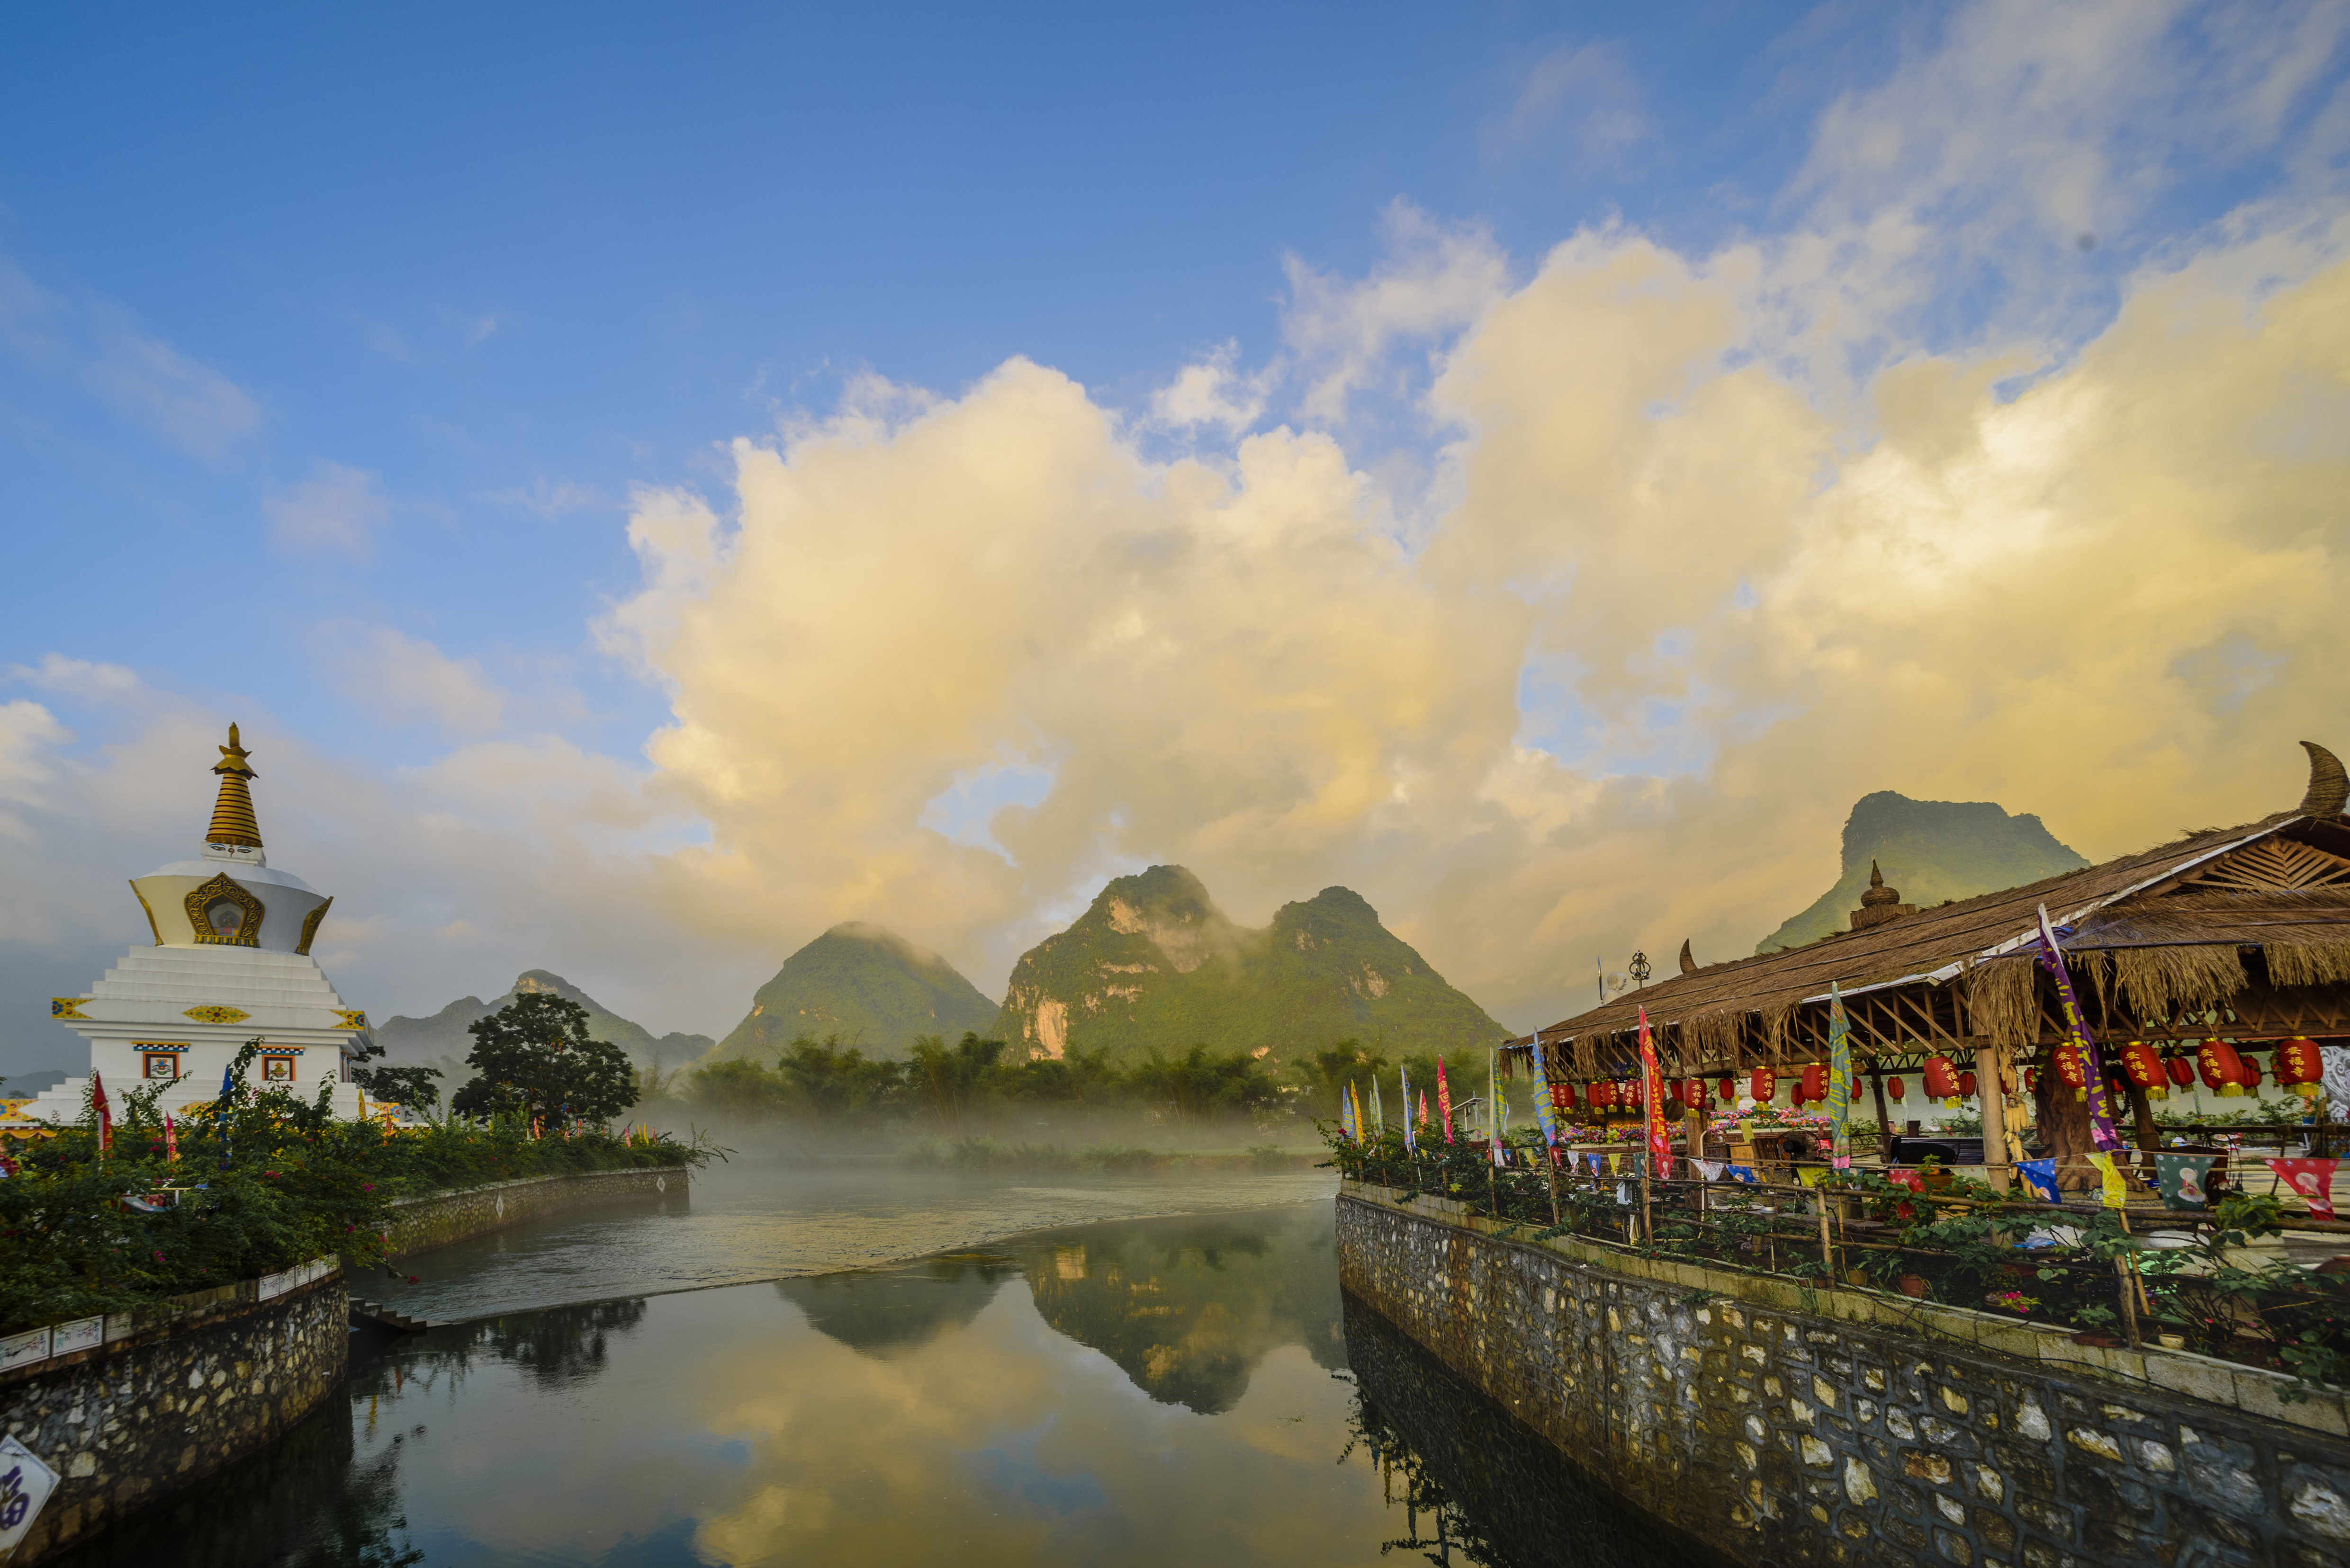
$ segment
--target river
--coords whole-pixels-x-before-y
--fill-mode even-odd
[[[1338,1290],[1327,1173],[1032,1182],[735,1168],[695,1183],[691,1197],[555,1218],[411,1260],[416,1284],[355,1283],[437,1324],[356,1361],[348,1390],[273,1449],[61,1561],[74,1567],[591,1564],[610,1568],[764,1563],[1367,1564],[1385,1560],[1658,1568],[1689,1560]]]

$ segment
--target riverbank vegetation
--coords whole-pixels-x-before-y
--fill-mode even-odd
[[[770,1058],[724,1058],[648,1085],[669,1103],[703,1116],[948,1140],[1043,1125],[1067,1132],[1097,1121],[1178,1130],[1295,1135],[1311,1142],[1313,1120],[1335,1115],[1341,1086],[1405,1071],[1433,1092],[1437,1060],[1432,1054],[1394,1062],[1376,1048],[1344,1039],[1291,1064],[1197,1044],[1179,1056],[1155,1050],[1120,1062],[1105,1050],[1070,1052],[1059,1058],[1014,1057],[1005,1043],[967,1033],[956,1043],[922,1035],[905,1060],[877,1058],[838,1038],[801,1035]],[[1465,1051],[1446,1060],[1454,1083],[1483,1082],[1483,1053]]]
[[[16,1141],[7,1152],[15,1171],[0,1181],[0,1334],[64,1320],[149,1305],[337,1252],[350,1266],[380,1262],[389,1205],[396,1199],[532,1177],[618,1168],[701,1165],[720,1151],[639,1127],[616,1132],[591,1124],[538,1137],[521,1113],[400,1127],[335,1117],[325,1089],[315,1101],[244,1081],[241,1060],[231,1099],[176,1114],[167,1127],[151,1090],[126,1096],[104,1133],[96,1111],[47,1137]]]

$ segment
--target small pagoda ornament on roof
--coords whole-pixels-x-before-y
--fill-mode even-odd
[[[1850,928],[1856,931],[1869,929],[1917,913],[1917,906],[1900,903],[1898,890],[1886,886],[1877,862],[1872,860],[1869,888],[1862,897],[1862,907],[1850,912]]]
[[[247,782],[257,775],[248,763],[249,753],[242,747],[237,725],[230,724],[227,745],[218,747],[223,760],[210,770],[221,777],[217,799],[204,841],[204,857],[267,864]]]

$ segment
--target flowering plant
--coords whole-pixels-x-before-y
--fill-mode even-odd
[[[1990,1293],[1986,1299],[1988,1304],[1994,1308],[2012,1312],[2020,1315],[2028,1314],[2029,1311],[2040,1304],[2038,1299],[2015,1290],[2005,1290]]]

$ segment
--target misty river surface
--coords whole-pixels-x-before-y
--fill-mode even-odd
[[[690,1198],[565,1217],[411,1261],[425,1279],[401,1303],[448,1322],[356,1357],[347,1387],[277,1446],[59,1561],[76,1567],[588,1564],[623,1568],[768,1563],[1367,1564],[1385,1560],[1652,1568],[1692,1561],[1338,1289],[1331,1179],[1317,1173],[1168,1180],[968,1183],[827,1180],[757,1200],[764,1180],[696,1182]],[[927,1236],[953,1241],[910,1261],[840,1269]],[[536,1287],[578,1304],[516,1306]],[[749,1271],[793,1276],[723,1284]]]

